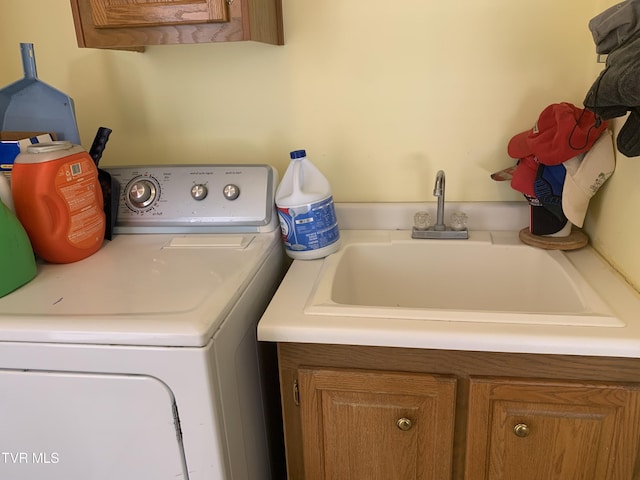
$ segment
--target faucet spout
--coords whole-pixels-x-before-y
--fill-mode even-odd
[[[439,170],[436,175],[435,183],[434,188],[433,195],[435,196],[439,196],[444,195],[445,185],[445,175],[443,170]]]
[[[433,195],[437,197],[437,216],[436,223],[433,230],[442,231],[446,230],[446,226],[444,222],[444,214],[445,192],[445,174],[443,170],[439,170],[436,175],[435,183],[433,193]]]
[[[470,238],[466,226],[466,214],[457,214],[451,215],[456,217],[455,227],[447,226],[444,221],[445,187],[445,174],[443,170],[439,170],[436,175],[433,195],[437,197],[437,221],[433,226],[429,227],[423,217],[427,216],[426,212],[418,212],[414,218],[415,223],[412,229],[412,238],[417,239],[465,239]],[[463,215],[465,219],[462,223],[459,221],[460,215]]]

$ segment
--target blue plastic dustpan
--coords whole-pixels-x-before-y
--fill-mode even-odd
[[[77,125],[73,100],[62,92],[39,80],[37,76],[33,43],[20,43],[24,74],[24,78],[0,89],[0,130],[5,131],[40,132],[55,132],[58,140],[67,140],[79,146],[80,140]]]

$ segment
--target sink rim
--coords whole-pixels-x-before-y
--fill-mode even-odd
[[[418,240],[400,235],[398,231],[387,231],[386,235],[378,231],[359,231],[357,235],[350,238],[343,235],[343,245],[339,251],[325,258],[304,307],[304,314],[314,315],[371,318],[381,318],[405,320],[542,325],[584,326],[591,327],[623,327],[627,325],[614,313],[612,309],[593,288],[561,250],[543,250],[523,244],[519,239],[517,231],[471,231],[469,240]],[[449,308],[361,305],[337,303],[333,300],[332,291],[335,274],[345,253],[359,246],[390,246],[406,244],[424,244],[426,248],[440,244],[464,246],[467,242],[485,246],[500,245],[525,249],[533,249],[549,255],[553,261],[558,262],[577,290],[582,301],[588,308],[579,312],[538,312],[511,310]]]

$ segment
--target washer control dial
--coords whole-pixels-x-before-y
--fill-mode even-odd
[[[148,179],[140,178],[142,179],[137,179],[130,183],[127,193],[127,197],[128,201],[133,208],[140,209],[146,208],[154,202],[158,198],[159,191],[155,183]]]
[[[202,184],[195,184],[191,189],[191,195],[194,200],[200,201],[206,198],[208,193],[208,189],[206,185]]]
[[[233,200],[237,199],[240,194],[240,190],[238,186],[233,184],[228,184],[223,188],[223,193],[224,197],[228,200]]]

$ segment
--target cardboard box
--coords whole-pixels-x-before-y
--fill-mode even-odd
[[[26,151],[27,147],[32,144],[50,142],[56,139],[55,133],[33,132],[24,132],[0,131],[0,172],[8,173],[12,170],[14,161],[16,156],[23,151]]]

